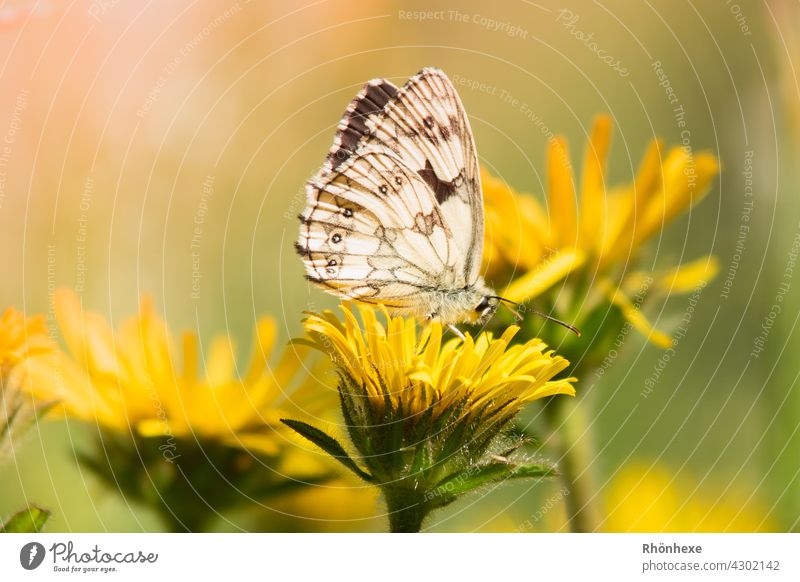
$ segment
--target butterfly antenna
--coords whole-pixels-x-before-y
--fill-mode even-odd
[[[517,321],[522,321],[523,317],[520,312],[511,306],[519,306],[520,304],[516,302],[509,300],[499,296],[490,296],[488,297],[496,299],[499,301],[514,315]]]
[[[532,313],[545,319],[551,321],[564,327],[573,332],[577,337],[581,337],[581,332],[574,326],[543,312],[532,309],[530,310]]]
[[[532,313],[545,319],[560,325],[573,332],[577,337],[581,337],[581,332],[574,326],[543,312],[533,309],[527,309]],[[506,304],[506,307],[511,310],[521,321],[522,317],[518,311],[509,306],[511,305],[520,306],[520,304],[511,300],[498,296],[491,296]]]

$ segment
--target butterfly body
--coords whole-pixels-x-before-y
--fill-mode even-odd
[[[308,279],[329,292],[346,299],[382,304],[395,313],[438,320],[445,324],[480,321],[492,315],[497,305],[496,297],[479,275],[483,238],[483,205],[475,143],[461,102],[450,80],[439,69],[425,68],[400,88],[382,78],[368,82],[346,110],[329,154],[321,169],[307,184],[307,205],[300,217],[301,224],[296,249],[304,261]]]

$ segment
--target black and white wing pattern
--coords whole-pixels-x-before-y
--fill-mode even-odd
[[[483,238],[483,207],[476,150],[464,108],[451,82],[441,70],[426,67],[399,89],[385,78],[369,81],[348,107],[338,129],[333,146],[321,170],[307,183],[307,207],[300,216],[301,226],[296,250],[303,257],[309,279],[339,296],[383,304],[394,309],[428,316],[432,296],[477,285]]]

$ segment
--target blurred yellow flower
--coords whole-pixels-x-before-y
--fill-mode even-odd
[[[22,313],[9,308],[0,317],[0,461],[8,459],[13,451],[14,441],[20,434],[34,419],[38,408],[32,404],[29,398],[20,391],[20,374],[31,360],[51,353],[43,315],[27,318]]]
[[[76,293],[59,289],[55,298],[58,323],[70,355],[63,354],[57,367],[45,359],[30,367],[27,382],[30,391],[40,400],[60,399],[59,408],[69,416],[98,423],[104,427],[127,434],[131,430],[142,437],[166,437],[207,439],[268,454],[276,454],[288,436],[277,420],[287,412],[282,407],[291,391],[299,388],[294,381],[303,362],[297,349],[285,349],[273,368],[267,363],[277,338],[276,322],[270,317],[263,318],[257,323],[253,352],[245,375],[236,375],[236,349],[230,337],[217,337],[210,345],[202,373],[198,336],[188,332],[183,335],[179,356],[173,336],[163,320],[154,313],[152,303],[147,297],[142,300],[140,314],[123,322],[115,334],[101,315],[84,310]]]
[[[595,122],[585,156],[579,198],[576,191],[566,140],[557,136],[549,142],[547,167],[548,183],[547,212],[534,197],[517,193],[483,169],[482,174],[488,228],[486,266],[490,271],[504,265],[529,270],[538,266],[545,257],[555,251],[578,252],[590,259],[595,267],[603,270],[611,264],[629,260],[635,253],[636,248],[659,231],[682,212],[699,202],[707,193],[720,167],[716,157],[707,152],[691,153],[682,147],[675,147],[662,159],[662,145],[657,139],[649,146],[634,183],[608,190],[605,183],[605,169],[610,146],[612,123],[609,116],[601,115]]]
[[[778,531],[767,510],[750,490],[743,489],[735,485],[724,486],[703,482],[695,483],[661,465],[656,464],[634,463],[622,468],[614,477],[606,495],[607,516],[603,528],[610,532],[767,532]]]
[[[5,378],[13,367],[30,357],[49,353],[50,349],[44,317],[40,315],[28,318],[23,314],[9,307],[0,317],[0,377]]]
[[[693,153],[682,147],[674,147],[662,158],[662,145],[657,139],[649,146],[633,184],[607,189],[605,182],[605,169],[610,145],[612,125],[610,117],[602,115],[595,122],[584,159],[578,197],[566,141],[562,138],[553,138],[548,145],[547,174],[548,178],[547,211],[534,196],[518,193],[483,168],[481,174],[486,210],[486,233],[484,255],[484,269],[488,280],[496,279],[510,284],[499,294],[513,301],[525,302],[539,295],[572,273],[579,272],[583,281],[599,281],[605,299],[620,307],[626,318],[652,341],[663,348],[671,345],[671,338],[653,329],[625,291],[634,285],[620,276],[635,257],[640,246],[681,213],[698,203],[707,193],[720,167],[716,157],[707,152]],[[714,257],[708,256],[674,269],[669,280],[659,282],[673,292],[689,292],[716,275],[718,264]]]
[[[293,527],[301,531],[328,532],[350,532],[381,531],[384,518],[380,509],[378,489],[357,479],[351,475],[347,474],[325,483],[310,485],[296,492],[277,498],[274,502],[272,508],[294,518],[292,522]]]

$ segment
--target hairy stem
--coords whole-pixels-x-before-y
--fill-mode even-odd
[[[390,532],[395,533],[415,533],[420,531],[424,519],[428,511],[425,505],[416,493],[405,489],[384,487],[383,491],[388,507],[390,527]]]
[[[563,484],[569,489],[569,495],[565,496],[565,501],[570,530],[577,533],[598,531],[600,523],[600,514],[596,504],[598,490],[591,466],[594,459],[594,449],[589,421],[587,417],[586,408],[587,402],[585,397],[567,398],[560,397],[552,399],[544,408],[560,458],[559,467]]]

